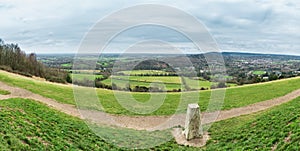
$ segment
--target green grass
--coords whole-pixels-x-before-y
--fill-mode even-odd
[[[159,81],[165,83],[171,83],[180,84],[181,82],[181,78],[177,76],[130,76],[129,79],[135,81],[148,82],[152,83],[150,82],[155,82]],[[117,76],[112,78],[119,78],[124,79],[129,78],[125,76]]]
[[[240,107],[259,102],[279,97],[291,92],[295,90],[300,88],[300,78],[293,78],[284,80],[261,84],[230,88],[226,90],[226,94],[223,107],[222,109],[225,110],[233,108]],[[41,81],[37,81],[32,79],[21,77],[1,71],[0,74],[0,81],[7,83],[7,84],[23,88],[46,97],[52,98],[59,102],[71,104],[75,104],[74,100],[73,91],[72,87],[47,83]],[[203,91],[199,92],[167,93],[167,94],[163,104],[159,109],[149,115],[169,115],[175,112],[180,101],[181,94],[184,96],[182,101],[184,105],[183,107],[178,109],[178,112],[184,113],[186,109],[185,105],[191,102],[196,102],[192,99],[197,95],[200,94],[199,103],[202,111],[206,110],[211,95],[211,91]],[[105,111],[109,113],[117,114],[136,115],[135,113],[129,111],[122,107],[118,101],[124,102],[128,101],[124,98],[117,101],[114,95],[113,91],[102,89],[97,89],[97,93],[100,101],[103,106]],[[150,97],[150,93],[141,93],[119,92],[118,91],[114,93],[122,95],[131,95],[140,102],[147,102]],[[153,96],[159,96],[164,94],[157,93]],[[220,92],[222,90],[212,90],[216,92]],[[92,105],[87,105],[84,107],[92,107]],[[151,103],[149,106],[151,107]]]
[[[5,90],[1,90],[0,88],[0,95],[6,95],[10,94],[10,92]]]
[[[115,147],[106,143],[100,138],[90,131],[82,120],[69,116],[53,109],[51,109],[44,105],[31,100],[21,99],[9,99],[7,100],[0,100],[0,106],[1,110],[0,115],[0,146],[1,150],[72,150],[108,150]]]
[[[249,115],[242,116],[218,122],[213,124],[209,131],[211,138],[205,147],[199,148],[188,147],[177,145],[173,139],[166,142],[162,142],[161,136],[165,132],[156,131],[150,134],[145,131],[138,131],[127,129],[123,129],[101,126],[92,126],[102,137],[100,138],[91,131],[82,120],[65,114],[50,108],[40,103],[26,99],[14,98],[0,101],[0,106],[1,110],[0,115],[0,146],[1,150],[125,150],[125,148],[120,148],[103,139],[108,135],[114,134],[114,141],[123,146],[137,145],[144,145],[148,142],[158,143],[164,143],[148,150],[203,150],[213,151],[218,150],[270,150],[276,144],[278,150],[299,150],[300,146],[299,142],[300,138],[300,97],[283,105],[272,108],[268,110]],[[148,136],[153,138],[148,140]],[[136,144],[138,142],[141,144]]]
[[[300,138],[300,97],[290,102],[274,108],[258,113],[250,115],[235,118],[215,123],[209,131],[210,131],[212,139],[209,142],[206,147],[207,150],[271,150],[271,148],[277,144],[277,150],[300,150],[300,144],[299,142]]]
[[[59,102],[69,104],[75,104],[74,100],[73,91],[72,87],[65,85],[59,85],[47,82],[35,80],[30,78],[25,77],[9,73],[2,71],[0,71],[0,81],[4,82],[10,85],[23,88],[28,90],[34,93],[39,94],[45,97],[51,98]]]
[[[193,89],[200,89],[201,87],[210,89],[211,85],[217,84],[218,83],[214,83],[206,80],[196,80],[189,78],[185,78],[186,84],[188,86]]]
[[[159,86],[157,87],[163,87],[161,86],[165,84],[166,90],[181,89],[182,89],[181,78],[177,76],[114,76],[102,81],[102,82],[107,85],[111,85],[112,81],[118,86],[122,88],[125,88],[128,83],[129,83],[132,89],[136,86],[143,86],[150,87],[152,82],[153,83],[161,83],[157,85]],[[186,83],[190,88],[199,90],[202,87],[210,89],[211,85],[216,84],[216,83],[211,82],[204,80],[196,80],[189,78],[185,78]],[[184,86],[182,90],[185,90]]]
[[[154,74],[163,74],[168,73],[168,72],[160,70],[133,70],[131,71],[121,71],[118,73],[122,73],[126,75],[133,75],[133,76],[137,74],[151,74],[149,75]]]
[[[136,86],[142,86],[151,87],[149,86],[163,87],[164,84],[166,88],[166,90],[181,89],[181,85],[180,78],[176,76],[134,76],[130,76],[128,80],[128,76],[114,76],[102,81],[104,84],[111,85],[112,81],[114,83],[118,86],[122,88],[125,88],[128,83],[130,84],[131,88],[133,88]],[[150,84],[154,82],[158,83],[153,85]]]
[[[103,78],[103,75],[99,75],[87,74],[82,73],[78,74],[71,74],[72,79],[81,80],[87,79],[88,80],[95,80],[95,78]]]
[[[1,119],[0,120],[1,127],[0,128],[0,146],[1,150],[108,150],[123,150],[126,148],[120,148],[116,146],[117,142],[118,146],[131,147],[142,147],[150,143],[160,144],[162,142],[167,141],[162,138],[172,138],[169,131],[156,131],[152,132],[142,131],[137,131],[130,129],[119,129],[111,127],[103,126],[90,125],[101,137],[98,136],[88,128],[85,122],[77,118],[65,114],[50,108],[45,105],[29,99],[13,98],[14,99],[0,100],[0,106],[1,110],[0,115]],[[103,140],[107,138],[115,139],[115,143]],[[183,148],[178,145],[174,144],[178,148]]]
[[[68,63],[64,63],[66,64],[61,64],[62,67],[72,67],[72,64]]]
[[[252,72],[254,73],[252,74],[257,75],[262,75],[266,73],[266,71],[257,70]]]

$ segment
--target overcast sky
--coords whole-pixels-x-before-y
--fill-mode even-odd
[[[121,9],[139,4],[159,4],[172,6],[184,11],[194,16],[203,23],[216,41],[222,51],[247,52],[293,54],[300,55],[300,27],[300,0],[226,0],[228,1],[219,0],[199,1],[193,0],[189,1],[175,0],[156,1],[130,0],[130,2],[106,0],[92,0],[88,1],[74,0],[53,0],[49,1],[43,0],[0,0],[0,38],[4,40],[8,43],[18,43],[22,49],[27,52],[46,53],[76,53],[82,39],[89,29],[99,21],[106,16]],[[195,49],[185,44],[184,38],[176,38],[176,34],[169,30],[161,29],[155,29],[162,32],[153,32],[153,29],[147,27],[142,30],[137,29],[123,35],[123,40],[130,39],[140,39],[146,36],[156,34],[153,38],[157,37],[169,39],[176,39],[175,41],[180,48],[189,49]],[[112,48],[108,51],[118,51],[117,48]],[[143,15],[141,13],[136,15]]]

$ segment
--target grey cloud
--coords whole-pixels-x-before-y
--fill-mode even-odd
[[[280,53],[290,53],[297,54],[300,48],[299,42],[300,34],[300,28],[297,27],[300,23],[300,2],[296,0],[280,0],[276,1],[268,0],[261,1],[257,0],[250,0],[242,1],[236,0],[186,1],[159,1],[155,0],[151,3],[170,5],[185,11],[194,16],[204,23],[218,43],[220,48],[229,51],[240,51]],[[138,4],[142,4],[150,2],[145,0],[128,2],[118,1],[106,1],[108,0],[96,1],[93,0],[84,2],[80,1],[42,1],[33,0],[29,2],[23,1],[12,0],[0,2],[0,17],[3,22],[0,26],[0,37],[9,42],[18,42],[26,51],[47,52],[75,52],[82,38],[89,29],[98,21],[110,13],[122,8]],[[148,28],[136,30],[124,35],[117,40],[124,42],[136,39],[151,38],[164,39],[168,41],[176,42],[184,48],[189,49],[184,44],[187,40],[170,30],[160,30]],[[170,15],[170,18],[159,18],[172,21],[172,17],[179,17]],[[140,11],[135,15],[143,15]],[[191,32],[195,29],[188,27]],[[106,30],[111,30],[109,26]],[[156,35],[152,35],[154,31]],[[116,17],[116,22],[119,23]]]

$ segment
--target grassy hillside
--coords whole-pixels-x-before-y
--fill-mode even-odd
[[[31,149],[40,150],[108,150],[113,147],[102,140],[90,131],[83,121],[54,110],[34,101],[22,99],[9,99],[0,101],[1,112],[0,113],[1,118],[0,121],[0,146],[1,150],[33,150]]]
[[[300,142],[299,144],[300,136],[300,97],[290,102],[266,111],[250,115],[235,118],[219,122],[212,126],[210,130],[212,139],[211,139],[206,147],[207,150],[270,150],[274,147],[274,150],[300,150]]]
[[[52,109],[42,104],[26,99],[9,99],[0,101],[0,106],[1,110],[0,115],[1,116],[0,123],[0,148],[3,150],[124,150],[108,143],[90,131],[83,121]],[[197,148],[180,146],[175,143],[174,139],[154,148],[148,150],[207,150],[211,151],[220,150],[269,150],[273,147],[277,150],[299,150],[300,146],[299,142],[300,138],[300,98],[297,99],[285,104],[260,113],[234,118],[227,120],[218,122],[213,125],[209,131],[211,139],[205,147],[201,149]],[[118,134],[119,129],[111,128],[103,129],[107,132],[115,132]],[[133,143],[129,136],[124,142],[127,143]],[[137,131],[131,130],[127,130],[128,133],[137,133]],[[143,139],[142,134],[139,139]]]
[[[248,105],[258,102],[263,101],[282,96],[292,91],[300,88],[300,78],[293,78],[289,79],[277,81],[260,84],[231,88],[226,90],[226,94],[224,103],[223,108],[224,110]],[[46,97],[52,98],[59,102],[71,104],[75,104],[74,100],[73,91],[72,87],[70,86],[53,84],[48,82],[44,82],[18,76],[6,72],[0,71],[0,81],[4,82],[11,85],[23,88]],[[97,92],[100,99],[101,103],[104,107],[105,111],[110,113],[117,114],[122,114],[133,115],[135,114],[123,108],[115,98],[114,94],[111,90],[97,89]],[[181,93],[168,93],[165,100],[163,105],[156,111],[150,114],[155,115],[169,115],[174,113],[180,100]],[[199,103],[202,111],[206,109],[211,95],[211,91],[202,91],[200,93]],[[140,102],[146,102],[150,97],[150,93],[129,93]],[[184,94],[188,96],[184,98],[184,103],[186,104],[194,100],[188,100],[194,95],[199,94],[199,92],[185,92]],[[124,96],[130,92],[114,92]],[[178,110],[181,112],[185,112],[185,107]],[[158,96],[163,94],[157,93],[157,97]],[[219,90],[213,90],[217,92],[221,90]],[[121,101],[127,101],[125,100],[118,100]]]
[[[34,93],[39,94],[46,97],[51,98],[59,102],[64,103],[71,104],[75,104],[74,99],[72,87],[66,85],[47,82],[45,81],[41,81],[26,77],[15,74],[10,73],[0,70],[0,81],[4,82],[10,85],[20,87],[28,90]]]

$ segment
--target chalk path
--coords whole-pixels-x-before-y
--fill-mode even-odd
[[[161,130],[171,128],[175,126],[184,126],[185,118],[185,114],[181,114],[170,116],[136,116],[114,115],[105,113],[100,111],[88,110],[79,110],[73,105],[66,104],[60,103],[52,99],[48,98],[42,96],[21,88],[10,86],[0,81],[0,89],[6,90],[12,93],[8,95],[0,95],[0,100],[11,98],[24,98],[36,100],[64,113],[99,124],[122,127],[126,128],[130,128],[138,130],[150,130],[148,131],[157,130]],[[202,113],[202,123],[210,123],[215,121],[219,121],[243,115],[249,114],[268,109],[272,107],[276,106],[294,99],[300,96],[300,88],[284,96],[261,102],[242,107],[236,108],[231,109],[218,112],[206,113]]]

